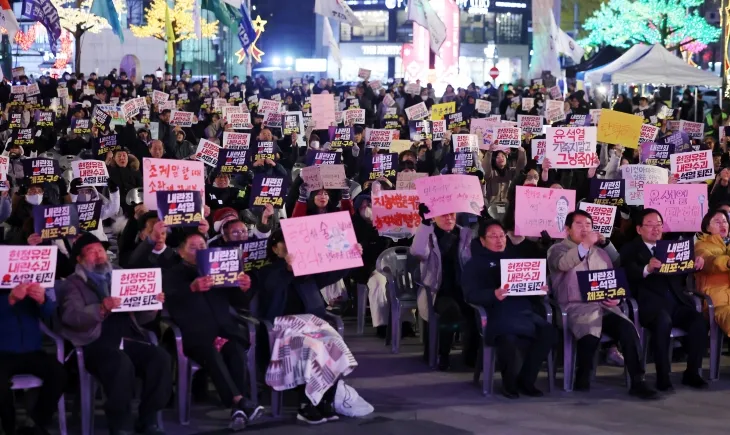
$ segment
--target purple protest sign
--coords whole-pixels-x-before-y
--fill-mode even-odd
[[[671,143],[661,144],[647,142],[647,143],[640,143],[640,163],[643,164],[668,168],[670,167],[670,156],[674,153],[675,145]]]
[[[385,177],[394,182],[396,178],[396,174],[398,157],[398,153],[390,153],[386,154],[378,154],[372,155],[369,161],[370,164],[367,172],[369,173],[368,180],[373,181],[381,177]]]
[[[40,235],[42,240],[50,240],[62,238],[66,236],[74,236],[78,234],[78,217],[76,207],[72,204],[67,204],[55,206],[51,205],[47,206],[43,205],[33,206],[33,215],[34,233]]]
[[[326,165],[341,164],[341,153],[338,152],[326,151],[308,150],[306,157],[306,166],[317,166]]]
[[[203,218],[202,209],[203,211],[201,193],[198,191],[156,191],[158,217],[162,221],[169,227],[197,227]]]
[[[477,164],[475,158],[476,152],[457,152],[451,154],[447,166],[450,170],[449,173],[454,174],[476,174],[478,170]]]
[[[221,148],[219,152],[216,172],[224,174],[241,173],[247,172],[249,169],[248,165],[250,163],[248,158],[249,150],[237,148]]]
[[[625,180],[609,180],[592,178],[591,181],[589,198],[596,204],[619,206],[624,205],[625,184]]]
[[[249,272],[253,269],[259,269],[271,263],[267,259],[267,239],[262,240],[251,239],[241,244],[241,255],[244,265],[244,271]]]
[[[242,264],[238,247],[225,247],[221,248],[213,248],[196,251],[197,265],[200,276],[208,276],[213,278],[213,287],[238,287],[238,277],[242,274]]]
[[[284,198],[288,189],[288,177],[282,177],[268,176],[264,174],[257,174],[254,178],[252,185],[250,200],[251,207],[262,207],[268,204],[272,204],[274,208],[279,209],[283,207]]]
[[[339,127],[329,126],[329,133],[330,149],[336,149],[344,147],[352,147],[354,144],[354,128],[350,127]]]
[[[95,200],[97,201],[83,202],[79,202],[75,203],[78,219],[80,229],[84,231],[93,231],[99,228],[102,206],[102,200]]]

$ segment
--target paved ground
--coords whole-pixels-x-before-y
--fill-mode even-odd
[[[723,380],[711,384],[710,390],[698,392],[681,387],[679,376],[684,364],[676,364],[674,382],[678,392],[653,402],[641,402],[629,397],[623,384],[622,369],[601,367],[591,393],[564,393],[556,387],[553,393],[542,399],[507,400],[501,397],[485,398],[471,382],[472,374],[464,368],[447,373],[429,371],[421,359],[421,346],[417,339],[407,339],[399,355],[392,355],[382,342],[370,336],[358,337],[351,333],[346,338],[359,362],[359,366],[347,381],[377,409],[373,416],[363,419],[347,419],[317,427],[304,427],[295,423],[293,410],[289,411],[290,419],[283,422],[266,422],[249,427],[244,431],[267,435],[319,434],[376,435],[488,434],[505,435],[540,434],[550,435],[599,434],[703,434],[727,434],[730,423],[726,400],[730,400],[730,358],[723,357]],[[225,429],[228,413],[211,404],[195,404],[190,426],[177,425],[175,410],[165,410],[165,431],[171,435],[214,435],[230,433]],[[97,434],[105,434],[102,417],[97,419]],[[544,372],[538,386],[547,391],[547,380]],[[69,434],[79,434],[78,426],[70,426]],[[97,405],[97,411],[101,416],[101,407]]]

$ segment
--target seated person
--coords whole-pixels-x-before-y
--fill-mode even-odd
[[[631,379],[630,394],[643,399],[657,399],[657,393],[646,385],[639,352],[641,347],[634,324],[618,308],[619,300],[609,300],[598,302],[584,302],[579,287],[577,276],[578,271],[612,269],[618,265],[618,259],[613,261],[607,251],[615,251],[612,245],[592,229],[592,217],[586,212],[579,209],[567,215],[565,225],[567,237],[561,242],[553,245],[548,251],[548,266],[552,281],[552,290],[563,311],[567,312],[569,328],[577,341],[576,358],[576,369],[574,389],[578,391],[589,391],[594,356],[600,342],[601,333],[605,333],[618,340],[624,352],[625,364]]]
[[[185,355],[200,365],[212,379],[224,405],[232,407],[229,427],[233,430],[243,430],[248,422],[260,416],[263,411],[263,406],[254,407],[242,396],[246,388],[245,377],[247,349],[249,345],[247,334],[237,323],[229,311],[231,305],[243,306],[249,304],[251,282],[250,277],[243,273],[240,274],[237,287],[212,288],[214,282],[212,276],[200,276],[197,265],[197,251],[207,249],[206,241],[203,235],[195,232],[185,234],[178,248],[178,253],[182,261],[163,271],[163,286],[166,296],[166,306],[173,320],[181,330]],[[223,343],[219,350],[216,343]]]
[[[695,253],[704,259],[704,268],[696,273],[697,289],[711,298],[714,308],[716,321],[725,334],[730,334],[730,251],[728,235],[730,231],[730,218],[724,208],[728,208],[727,204],[711,211],[702,220],[702,233],[698,238],[695,245]]]
[[[61,334],[75,346],[83,346],[85,367],[101,385],[107,398],[105,409],[111,435],[129,435],[133,428],[131,407],[135,389],[135,376],[143,379],[138,421],[133,429],[146,435],[157,435],[165,433],[157,426],[156,414],[166,406],[172,392],[171,361],[168,353],[161,348],[148,343],[142,327],[156,318],[157,311],[111,312],[121,304],[121,298],[110,297],[112,266],[108,259],[105,247],[93,234],[85,233],[76,240],[71,253],[77,262],[75,273],[63,282],[58,300]],[[164,295],[160,294],[157,300],[164,301]]]
[[[145,268],[160,267],[164,269],[172,266],[178,259],[174,251],[166,246],[167,233],[167,229],[164,222],[160,221],[157,211],[151,211],[143,214],[138,220],[138,228],[141,228],[138,234],[135,246],[130,251],[126,246],[124,252],[120,251],[120,266],[128,268]]]
[[[487,344],[497,348],[497,360],[501,363],[502,381],[502,393],[505,397],[513,399],[519,397],[519,392],[532,397],[540,397],[544,394],[534,386],[541,366],[557,339],[557,331],[540,313],[545,311],[542,307],[542,296],[508,296],[508,290],[501,287],[501,271],[500,260],[514,258],[533,258],[529,256],[521,256],[516,250],[507,248],[507,237],[503,225],[494,219],[480,223],[479,230],[479,238],[472,241],[471,258],[466,264],[462,275],[462,287],[467,302],[485,307],[488,316],[487,327],[484,339]],[[547,291],[547,285],[542,288]]]
[[[34,375],[42,381],[39,397],[33,408],[28,412],[35,425],[31,428],[26,428],[27,432],[17,432],[42,435],[48,434],[47,430],[66,384],[66,373],[63,366],[54,355],[48,354],[42,350],[42,332],[38,323],[44,319],[49,319],[57,305],[45,295],[45,289],[36,283],[24,283],[16,286],[11,290],[0,290],[0,329],[3,333],[0,337],[0,404],[0,419],[2,423],[2,429],[6,435],[16,435],[15,419],[16,415],[13,405],[13,393],[10,388],[13,375]]]
[[[682,274],[669,275],[659,274],[662,264],[654,255],[657,241],[662,240],[663,218],[656,209],[646,208],[639,213],[636,219],[638,237],[624,246],[621,251],[622,266],[625,268],[630,287],[637,300],[639,307],[639,319],[642,326],[651,332],[650,339],[653,347],[657,376],[656,388],[660,391],[672,391],[673,387],[669,378],[671,363],[669,355],[670,335],[673,326],[688,331],[684,341],[688,355],[687,366],[682,379],[682,384],[698,389],[707,388],[708,385],[699,374],[702,368],[702,360],[708,345],[708,337],[709,325],[703,314],[695,309],[694,299],[687,292],[687,276]],[[701,271],[705,260],[700,256],[695,260],[695,268]]]

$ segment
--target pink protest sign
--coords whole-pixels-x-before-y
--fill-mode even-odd
[[[691,232],[700,231],[703,217],[708,210],[707,184],[675,184],[661,185],[653,184],[644,186],[644,207],[658,210],[663,218],[665,232]]]
[[[311,275],[317,273],[361,267],[363,263],[360,254],[356,251],[355,246],[358,242],[353,227],[350,215],[347,211],[312,216],[284,219],[280,222],[289,254],[293,256],[292,268],[295,276]]]
[[[597,143],[596,138],[597,132],[595,127],[547,127],[545,158],[549,158],[552,168],[568,169],[577,168],[588,168],[598,166],[599,160],[596,151],[596,147]]]
[[[419,196],[420,202],[425,204],[429,209],[429,213],[425,216],[428,220],[433,217],[453,213],[462,213],[479,214],[484,206],[484,199],[478,177],[471,175],[463,175],[451,174],[420,178],[414,181],[415,186]]]
[[[200,191],[203,198],[205,198],[205,171],[203,162],[188,160],[156,159],[154,158],[143,158],[143,193],[144,205],[150,210],[157,210],[157,191],[169,191],[196,190]]]
[[[327,129],[328,127],[336,125],[335,104],[331,94],[316,94],[311,96],[311,109],[313,126],[317,129]]]
[[[493,130],[500,126],[499,120],[495,122],[489,118],[476,118],[471,120],[470,127],[470,134],[476,134],[480,139],[479,148],[483,150],[489,150],[493,142]]]
[[[383,190],[378,195],[373,197],[372,209],[373,217],[373,224],[381,235],[397,239],[409,237],[413,235],[416,228],[420,225],[421,221],[418,211],[419,198],[416,192],[404,190],[403,191],[391,190],[387,191]]]
[[[567,189],[556,189],[521,186],[516,186],[515,216],[515,235],[539,237],[544,229],[553,238],[565,238],[564,228],[567,215],[575,209],[575,191]]]

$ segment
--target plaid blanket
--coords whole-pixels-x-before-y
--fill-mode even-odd
[[[288,390],[300,385],[305,385],[305,393],[314,405],[319,404],[325,392],[335,384],[339,378],[348,375],[357,366],[357,362],[342,338],[327,322],[313,315],[277,316],[272,332],[275,337],[271,359],[266,375],[266,384],[278,391]]]

